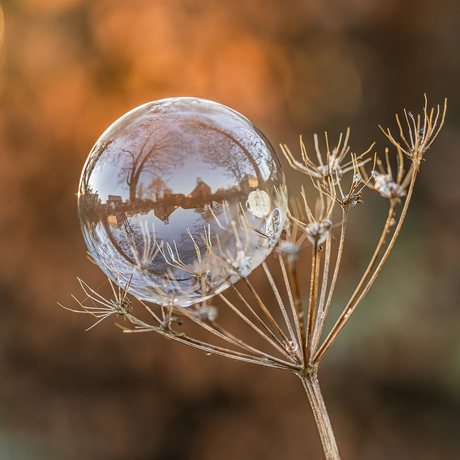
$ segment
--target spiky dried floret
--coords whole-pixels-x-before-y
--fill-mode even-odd
[[[342,147],[342,133],[339,137],[338,145],[330,151],[329,146],[327,133],[325,134],[327,149],[326,158],[324,159],[319,147],[318,136],[314,134],[315,151],[317,155],[318,162],[317,166],[309,157],[305,145],[301,137],[300,142],[303,164],[296,160],[286,144],[280,144],[280,147],[287,160],[292,168],[309,175],[311,177],[321,181],[326,184],[332,183],[334,185],[339,184],[344,174],[355,169],[354,159],[357,159],[360,167],[370,160],[361,160],[370,150],[372,146],[365,152],[358,157],[352,155],[352,160],[342,164],[350,150],[348,143],[350,130],[348,127],[344,142]]]
[[[320,222],[313,222],[309,224],[306,229],[307,238],[311,243],[320,245],[326,240],[327,236],[330,231],[332,227],[332,223],[330,220],[326,219]]]
[[[392,136],[390,129],[384,130],[380,125],[380,128],[391,142],[394,145],[407,157],[416,164],[418,168],[426,152],[431,146],[441,130],[444,124],[447,107],[447,98],[445,101],[442,113],[438,104],[435,115],[435,110],[433,107],[428,113],[428,107],[427,98],[425,94],[425,102],[423,110],[423,115],[418,115],[414,117],[411,112],[404,111],[406,121],[408,128],[409,139],[406,139],[403,128],[397,114],[396,118],[400,133],[402,143],[398,141]]]
[[[399,199],[406,196],[406,191],[402,189],[398,183],[394,181],[391,174],[383,174],[373,170],[373,176],[374,182],[373,186],[374,190],[378,192],[382,197],[390,199]]]
[[[93,305],[85,305],[73,296],[72,297],[74,298],[81,308],[80,310],[72,309],[59,304],[63,308],[76,313],[86,313],[90,314],[98,319],[93,325],[86,329],[88,331],[110,316],[115,315],[127,317],[132,310],[132,305],[127,293],[131,279],[124,289],[120,287],[116,290],[112,281],[108,278],[114,297],[114,299],[107,299],[88,286],[85,282],[78,278],[78,280],[83,290],[87,297],[86,300],[90,301]]]

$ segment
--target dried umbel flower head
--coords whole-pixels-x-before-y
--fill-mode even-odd
[[[252,271],[250,257],[245,254],[244,251],[238,251],[237,254],[236,258],[234,263],[237,271],[241,278],[247,278],[250,274]]]
[[[344,193],[341,183],[338,183],[336,188],[335,184],[330,181],[327,183],[323,182],[315,186],[318,190],[327,196],[331,200],[339,204],[345,212],[359,204],[363,204],[362,195],[363,191],[368,182],[364,182],[362,176],[359,171],[368,160],[359,162],[356,156],[352,155],[352,161],[354,174],[348,193]],[[338,196],[337,190],[340,192]]]
[[[297,259],[296,254],[299,254],[302,243],[306,240],[315,246],[319,246],[324,243],[332,228],[332,223],[330,219],[335,201],[330,200],[326,209],[323,201],[318,219],[314,216],[307,202],[305,192],[302,188],[301,196],[302,194],[304,208],[307,218],[307,222],[303,221],[289,212],[289,218],[292,224],[292,230],[288,232],[290,236],[288,240],[280,241],[277,252],[284,256],[288,260],[294,261]],[[296,240],[298,233],[302,235]],[[323,191],[320,190],[321,196]],[[300,214],[297,209],[297,214]]]
[[[395,182],[391,174],[384,174],[373,171],[372,175],[374,180],[373,189],[378,192],[382,197],[390,199],[399,199],[405,196],[406,192],[400,188],[400,185]]]
[[[194,311],[194,315],[200,320],[204,322],[212,323],[216,321],[218,317],[218,310],[215,306],[209,305],[204,302],[204,303],[198,305]]]
[[[315,151],[317,156],[318,166],[313,162],[308,155],[304,142],[300,138],[301,154],[304,164],[297,161],[285,143],[279,145],[290,166],[294,169],[309,175],[311,177],[319,180],[326,184],[338,185],[344,174],[355,169],[354,160],[358,161],[358,167],[363,165],[369,160],[361,160],[370,150],[372,146],[365,152],[358,157],[353,156],[351,161],[342,164],[350,150],[348,145],[350,130],[348,127],[344,142],[342,147],[342,134],[340,135],[337,146],[330,151],[327,133],[325,135],[327,151],[324,159],[319,147],[318,137],[315,133],[314,138]]]
[[[288,262],[295,262],[299,258],[301,249],[300,245],[288,240],[284,240],[279,243],[277,248],[277,252]]]
[[[404,131],[398,116],[396,118],[400,133],[401,141],[395,140],[389,129],[385,131],[380,127],[389,140],[408,158],[413,161],[418,169],[423,158],[426,152],[431,146],[441,130],[444,124],[447,107],[447,101],[446,99],[442,113],[438,104],[436,111],[433,107],[428,113],[428,102],[425,94],[425,103],[422,116],[418,115],[415,118],[412,113],[404,110],[405,117],[409,131],[409,137],[407,141],[404,135]]]
[[[385,150],[386,166],[387,164],[386,170],[383,168],[381,160],[376,159],[375,163],[379,168],[380,172],[375,170],[375,165],[371,174],[371,178],[366,180],[366,185],[378,193],[384,198],[388,199],[397,203],[407,195],[406,189],[412,178],[412,167],[407,175],[405,174],[403,157],[400,149],[398,147],[397,164],[397,175],[395,180],[390,164],[388,148]],[[363,169],[363,174],[366,175],[366,173]]]
[[[313,222],[307,225],[305,232],[306,232],[307,238],[311,243],[321,245],[325,240],[332,227],[332,223],[329,219],[325,219],[320,222]]]
[[[200,200],[195,211],[206,224],[186,229],[187,241],[192,250],[188,254],[193,260],[185,260],[179,242],[161,242],[155,229],[143,223],[141,235],[125,223],[132,210],[124,210],[125,215],[111,214],[112,233],[119,235],[122,230],[128,239],[123,249],[135,268],[121,272],[117,279],[118,291],[110,281],[114,299],[105,299],[81,281],[81,285],[87,298],[78,311],[93,314],[99,322],[108,317],[119,315],[131,323],[132,329],[124,328],[125,332],[154,332],[197,349],[249,363],[290,371],[301,379],[314,413],[325,454],[326,460],[340,460],[339,452],[317,379],[318,366],[372,286],[396,241],[408,208],[421,161],[442,127],[446,111],[428,112],[426,100],[423,115],[416,118],[405,112],[409,128],[409,142],[405,138],[398,120],[402,142],[396,141],[388,130],[385,134],[396,148],[396,171],[390,167],[389,149],[385,151],[385,166],[376,156],[372,170],[366,172],[366,160],[349,152],[349,129],[342,146],[342,136],[336,147],[322,156],[315,135],[315,146],[318,164],[311,162],[301,141],[303,163],[297,162],[287,147],[281,147],[292,168],[306,174],[316,196],[316,206],[310,207],[303,185],[299,200],[293,200],[286,221],[287,197],[284,187],[260,188],[260,178],[246,177],[227,193],[237,201],[236,212],[230,212],[231,203],[225,200],[206,204]],[[334,297],[344,251],[348,220],[353,215],[352,208],[363,203],[363,195],[369,188],[388,201],[388,214],[382,221],[381,233],[367,266],[348,300],[344,302],[327,334],[323,334],[333,301],[339,306],[341,300]],[[162,282],[152,288],[164,301],[155,309],[138,299],[150,315],[146,322],[134,315],[127,293],[134,281],[139,289],[139,273],[148,268],[157,257],[166,268],[166,274]],[[262,297],[249,279],[254,269],[254,248],[261,248],[266,256],[276,247],[274,260],[279,266],[279,277],[272,275],[273,267],[263,259],[260,264],[268,283]],[[263,340],[263,346],[254,346],[224,328],[225,315],[219,315],[218,301],[246,327]],[[206,341],[189,336],[181,327],[185,320],[195,323],[211,334],[212,338]],[[230,285],[236,300],[213,288],[213,280],[219,275]],[[87,212],[89,218],[101,205],[87,182]],[[307,281],[300,279],[298,267],[302,264],[302,270],[310,266],[310,276]],[[176,302],[175,295],[182,295],[190,304],[186,309]],[[110,256],[117,260],[108,246],[103,246],[105,257]],[[152,186],[160,198],[161,183],[155,181]],[[166,209],[157,207],[155,216],[165,217]],[[194,298],[184,284],[200,292]],[[214,295],[211,305],[201,294]],[[110,207],[118,207],[118,200],[112,196]],[[405,156],[411,161],[411,167],[404,169]],[[232,282],[237,279],[243,284],[244,291]],[[310,255],[310,265],[300,256]],[[197,186],[199,191],[207,190],[201,182]],[[184,200],[181,204],[186,207],[191,201]],[[212,233],[211,227],[220,229],[218,233]],[[278,284],[277,279],[282,279],[282,290]],[[251,157],[256,164],[261,158]],[[233,139],[240,147],[245,144]],[[132,179],[132,170],[127,176]]]
[[[85,300],[92,303],[91,305],[85,305],[74,297],[81,309],[79,310],[71,309],[59,304],[63,308],[78,313],[88,313],[98,319],[96,322],[86,330],[90,330],[105,319],[113,315],[117,316],[128,317],[133,309],[131,301],[128,297],[127,292],[129,288],[129,283],[122,289],[119,285],[117,290],[110,279],[108,279],[114,298],[115,299],[106,299],[90,287],[82,280],[78,279],[80,285],[86,296]]]

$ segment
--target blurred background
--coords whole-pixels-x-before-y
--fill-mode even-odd
[[[322,450],[311,412],[299,380],[285,373],[209,356],[153,334],[122,334],[111,318],[87,333],[92,318],[62,310],[56,302],[75,308],[71,293],[81,298],[77,275],[96,288],[105,282],[102,272],[87,261],[76,212],[76,194],[81,168],[96,138],[119,116],[142,103],[170,96],[195,96],[211,99],[234,108],[255,123],[276,146],[283,141],[297,154],[300,133],[311,151],[313,133],[326,131],[334,142],[349,125],[351,150],[361,154],[374,140],[379,153],[389,144],[377,125],[397,130],[394,115],[405,109],[420,114],[426,92],[431,106],[449,101],[446,125],[423,165],[407,220],[393,253],[370,294],[324,360],[319,377],[344,460],[413,460],[457,459],[460,455],[460,189],[459,182],[460,160],[460,3],[456,0],[232,0],[4,0],[0,12],[0,459],[67,459],[138,460],[322,459]],[[386,213],[386,203],[367,194],[351,223],[342,281],[348,287],[363,269]],[[308,179],[291,170],[283,159],[292,195]]]

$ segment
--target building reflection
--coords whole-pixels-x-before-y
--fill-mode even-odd
[[[186,195],[182,193],[175,193],[160,179],[154,179],[149,185],[143,184],[138,185],[135,199],[120,195],[109,195],[104,203],[100,197],[90,189],[81,196],[82,204],[79,211],[85,214],[82,218],[93,228],[102,227],[111,247],[103,254],[99,254],[110,267],[114,262],[114,258],[121,258],[118,271],[122,270],[123,261],[148,269],[151,275],[159,276],[167,270],[172,270],[163,258],[142,259],[144,253],[156,252],[151,246],[176,243],[181,249],[180,257],[186,264],[195,259],[197,249],[204,255],[207,250],[206,242],[202,239],[203,226],[211,225],[210,241],[215,245],[217,237],[224,246],[232,234],[221,231],[218,219],[222,215],[231,220],[235,219],[234,211],[238,209],[237,203],[245,203],[250,193],[258,188],[259,182],[255,176],[246,173],[239,183],[232,186],[218,188],[213,192],[211,186],[197,176],[195,187]],[[173,270],[175,278],[186,284],[183,273],[177,270]],[[188,222],[186,226],[176,225],[184,219]],[[191,212],[195,215],[194,219],[190,217]]]
[[[160,220],[167,225],[172,214],[179,209],[194,209],[197,213],[209,214],[205,211],[210,208],[218,214],[223,202],[244,201],[250,192],[257,189],[259,182],[255,176],[246,174],[240,184],[225,188],[218,188],[213,194],[211,187],[199,177],[197,177],[196,186],[188,195],[171,193],[173,191],[157,181],[153,181],[153,186],[150,191],[149,198],[125,199],[118,195],[109,195],[105,203],[102,202],[97,193],[93,193],[85,195],[86,209],[89,214],[98,215],[99,219],[105,215],[107,224],[113,227],[120,228],[125,224],[126,219],[139,215],[147,215],[152,212]]]

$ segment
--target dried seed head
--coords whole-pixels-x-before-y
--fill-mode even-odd
[[[218,310],[215,306],[209,305],[207,305],[203,303],[203,304],[199,305],[194,313],[195,317],[197,317],[200,321],[211,323],[217,320],[218,316]]]
[[[422,115],[415,116],[410,112],[404,111],[405,116],[408,128],[408,137],[404,135],[404,131],[398,116],[396,118],[400,133],[401,141],[396,140],[392,135],[389,129],[385,130],[381,129],[394,146],[395,146],[418,167],[426,152],[431,146],[438,135],[444,124],[447,106],[447,100],[445,100],[444,107],[442,112],[438,104],[436,112],[434,108],[428,111],[428,105],[426,95],[425,96],[425,102]]]
[[[406,194],[405,190],[401,189],[400,185],[392,179],[391,174],[384,174],[373,171],[374,184],[373,187],[382,197],[390,199],[398,199],[404,197]]]
[[[313,179],[319,179],[327,189],[331,185],[338,185],[344,174],[355,169],[353,161],[343,162],[350,151],[348,143],[350,131],[348,128],[343,143],[341,134],[337,146],[330,151],[327,133],[325,133],[325,138],[327,146],[327,150],[326,159],[321,153],[319,146],[318,136],[314,134],[315,148],[318,160],[318,165],[313,162],[307,153],[306,148],[301,138],[301,148],[303,164],[295,159],[289,148],[285,145],[280,145],[282,151],[291,167],[297,170],[307,174]],[[354,159],[359,161],[357,165],[359,168],[369,160],[361,160],[368,152],[370,149]]]
[[[341,179],[343,175],[343,171],[337,158],[337,149],[334,149],[333,153],[329,159],[329,164],[327,165],[318,166],[318,170],[322,175],[327,184],[329,178],[336,186]]]
[[[300,254],[300,246],[290,241],[281,241],[276,251],[280,254],[289,262],[294,262],[299,258]]]
[[[130,300],[125,296],[120,301],[116,303],[116,307],[119,311],[119,314],[123,316],[127,315],[133,308]]]
[[[234,263],[234,266],[238,273],[242,278],[247,278],[250,274],[252,271],[250,259],[249,257],[245,255],[245,252],[241,250],[242,251],[238,251],[237,256]]]
[[[322,244],[326,239],[328,234],[332,227],[332,222],[327,219],[320,222],[313,222],[308,225],[306,229],[307,238],[311,243],[315,244]]]
[[[344,195],[343,199],[338,202],[347,209],[351,208],[357,205],[357,204],[361,204],[363,203],[362,196],[362,192],[361,190],[356,192],[348,195]]]

